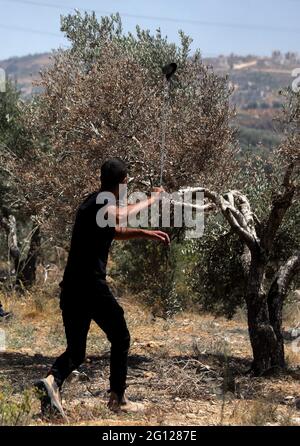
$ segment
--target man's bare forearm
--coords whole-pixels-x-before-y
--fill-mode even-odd
[[[133,204],[128,204],[124,207],[118,206],[108,206],[108,212],[116,221],[118,223],[126,221],[131,215],[135,215],[147,208],[153,204],[161,198],[161,194],[165,190],[161,187],[157,187],[159,188],[154,188],[150,197],[137,203]]]
[[[132,215],[138,214],[138,213],[152,205],[152,204],[158,199],[153,196],[134,204],[128,204],[127,206],[121,207],[116,208],[116,218],[117,222],[123,221]]]
[[[116,229],[115,238],[117,240],[127,240],[141,238],[147,238],[147,234],[149,231],[143,229],[137,228],[130,228],[117,226],[115,229]]]

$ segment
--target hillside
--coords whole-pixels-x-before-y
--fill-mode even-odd
[[[36,87],[32,84],[39,79],[39,74],[41,70],[48,66],[51,62],[50,57],[50,53],[42,53],[44,54],[29,55],[22,57],[14,57],[0,62],[0,67],[5,69],[6,72],[9,77],[16,82],[21,92],[23,97],[28,97],[38,91]]]
[[[283,54],[278,51],[274,51],[271,57],[259,57],[253,56],[241,57],[237,55],[223,56],[216,58],[207,59],[206,62],[213,67],[217,73],[228,75],[234,89],[232,100],[237,108],[237,116],[236,123],[240,131],[240,142],[242,148],[261,146],[270,149],[280,141],[280,134],[275,134],[278,127],[276,120],[282,105],[282,98],[279,93],[279,91],[291,85],[293,80],[292,71],[296,68],[300,66],[300,60],[299,55],[292,53]]]

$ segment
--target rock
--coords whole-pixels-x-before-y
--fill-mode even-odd
[[[294,396],[287,396],[283,399],[283,403],[285,404],[289,404],[294,402],[295,398]]]
[[[292,328],[291,335],[293,338],[294,339],[298,338],[299,336],[300,338],[300,328],[294,328],[293,330]]]
[[[300,300],[300,289],[298,289],[294,291],[294,298],[298,300],[299,302]]]
[[[156,377],[156,373],[150,371],[146,371],[144,374],[144,377],[147,378],[151,379],[152,378]]]
[[[152,341],[151,341],[147,343],[146,346],[151,348],[162,347],[164,344],[160,342]]]
[[[283,336],[284,340],[288,341],[292,341],[300,337],[300,328],[291,328],[293,329],[283,330]]]
[[[186,416],[187,418],[191,419],[195,419],[198,417],[194,414],[192,413],[187,413]]]

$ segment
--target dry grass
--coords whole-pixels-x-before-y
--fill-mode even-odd
[[[300,395],[299,384],[300,378],[299,357],[287,346],[288,361],[293,368],[293,375],[289,374],[275,378],[251,378],[246,374],[251,362],[251,350],[243,314],[232,321],[191,313],[180,314],[171,320],[155,319],[147,309],[134,303],[132,296],[122,300],[132,336],[132,344],[129,361],[128,394],[133,400],[145,402],[145,411],[141,414],[112,415],[106,406],[109,368],[109,345],[103,334],[96,325],[92,324],[88,340],[87,360],[80,370],[85,373],[74,377],[65,383],[63,394],[64,404],[71,424],[150,425],[269,425],[297,424],[299,413],[295,407],[295,398]],[[65,349],[64,333],[57,299],[47,293],[36,290],[22,298],[15,296],[0,296],[6,307],[14,311],[14,318],[2,325],[7,335],[7,351],[0,356],[0,377],[4,378],[13,390],[9,397],[11,404],[22,400],[24,393],[36,378],[44,375],[57,355]],[[38,400],[33,397],[28,415],[24,423],[37,424],[61,423],[54,420],[41,420]]]

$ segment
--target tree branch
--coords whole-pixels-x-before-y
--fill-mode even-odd
[[[226,193],[223,196],[206,188],[191,188],[181,189],[178,193],[182,195],[186,192],[190,192],[194,193],[198,192],[202,192],[205,198],[209,199],[222,213],[230,225],[234,232],[238,234],[242,241],[244,241],[250,249],[254,249],[259,241],[255,228],[254,217],[248,199],[238,191],[234,190]]]
[[[286,295],[291,282],[296,274],[300,273],[300,251],[297,251],[287,260],[285,264],[281,266],[270,288],[269,295],[270,297],[276,292],[282,300]]]
[[[294,167],[294,163],[292,163],[287,166],[282,184],[284,190],[280,192],[273,198],[272,207],[263,232],[262,239],[262,245],[265,250],[269,252],[278,230],[287,211],[291,205],[295,192],[296,188],[291,179]]]

